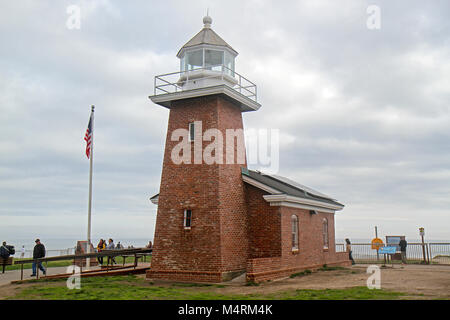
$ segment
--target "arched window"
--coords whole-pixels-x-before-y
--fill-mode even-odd
[[[298,218],[296,215],[292,215],[291,217],[292,233],[292,250],[298,250],[299,246],[298,245],[299,241],[298,232]]]
[[[328,221],[325,217],[323,220],[323,247],[324,249],[328,249],[329,248],[329,244],[328,227]]]

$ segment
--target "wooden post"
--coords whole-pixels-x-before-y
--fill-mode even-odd
[[[23,280],[23,273],[24,265],[22,262],[21,267],[21,280]]]

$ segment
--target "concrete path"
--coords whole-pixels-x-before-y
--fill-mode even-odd
[[[21,274],[21,270],[20,269],[18,270],[5,271],[3,275],[0,271],[0,286],[6,285],[11,283],[11,281],[20,280]],[[53,267],[47,269],[47,275],[55,275],[57,274],[66,273],[67,269],[67,267]],[[31,279],[33,278],[29,276],[33,273],[31,269],[24,269],[23,278],[25,280]],[[98,270],[101,268],[97,267],[91,267],[91,270]],[[39,275],[40,279],[43,276],[42,271],[39,271]],[[85,270],[85,268],[82,269]]]

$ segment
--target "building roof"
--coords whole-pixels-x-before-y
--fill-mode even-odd
[[[195,46],[206,44],[217,46],[221,46],[226,47],[231,50],[237,55],[237,51],[235,50],[220,37],[217,33],[212,30],[210,26],[212,22],[211,18],[207,16],[203,20],[204,24],[204,28],[198,33],[181,48],[177,54],[177,57],[180,57],[181,52],[185,49]]]
[[[266,174],[261,172],[247,169],[242,169],[242,175],[254,180],[267,187],[267,190],[271,190],[271,194],[285,195],[293,197],[312,200],[343,207],[344,205],[338,202],[334,199],[328,196],[313,189],[296,182],[287,178],[281,176],[275,175]]]
[[[298,206],[311,209],[312,212],[317,209],[322,210],[327,210],[332,212],[343,209],[344,205],[332,198],[311,188],[284,177],[277,175],[266,174],[258,171],[250,170],[246,168],[242,168],[242,175],[244,182],[248,183],[269,193],[269,195],[263,196],[265,200],[271,203],[271,205],[285,205]],[[158,204],[159,193],[150,198],[150,201],[155,204]]]

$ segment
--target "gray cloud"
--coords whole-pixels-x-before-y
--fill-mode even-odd
[[[448,239],[450,176],[449,128],[450,68],[450,23],[446,17],[450,4],[445,1],[325,1],[201,1],[196,3],[139,1],[126,2],[100,0],[96,1],[23,1],[19,4],[3,0],[0,15],[0,36],[3,42],[0,57],[0,215],[3,219],[0,232],[9,237],[17,236],[19,227],[24,236],[45,231],[55,236],[84,236],[87,202],[88,161],[84,155],[84,137],[91,103],[96,105],[93,235],[113,234],[152,237],[155,223],[155,208],[147,198],[158,191],[168,111],[153,104],[147,98],[153,91],[153,75],[178,70],[176,51],[202,27],[201,20],[208,6],[213,19],[213,28],[238,51],[237,71],[257,83],[262,110],[244,115],[245,127],[279,128],[285,140],[280,151],[280,173],[335,197],[347,205],[336,217],[337,237],[369,238],[376,223],[384,233],[402,233],[417,239],[417,227],[424,225],[430,237]],[[65,25],[67,17],[66,9],[69,4],[80,4],[82,11],[81,30],[68,30]],[[381,29],[373,31],[366,29],[366,8],[370,3],[381,7]]]

